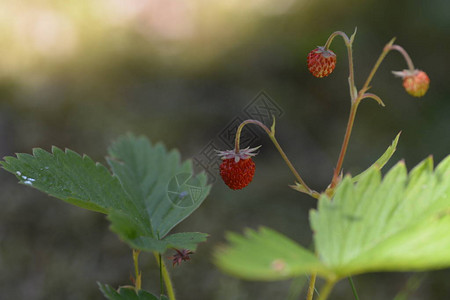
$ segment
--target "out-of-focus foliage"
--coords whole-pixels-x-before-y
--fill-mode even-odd
[[[419,271],[446,268],[450,267],[450,238],[447,234],[450,230],[450,155],[433,170],[433,162],[431,158],[424,160],[408,174],[404,162],[398,162],[381,181],[381,172],[377,166],[372,166],[356,184],[350,176],[346,176],[331,199],[324,195],[320,199],[317,210],[311,210],[311,225],[313,229],[316,255],[280,234],[264,227],[258,232],[247,230],[244,236],[236,234],[228,234],[229,245],[216,251],[215,262],[223,270],[237,277],[255,280],[278,280],[316,273],[328,280],[333,281],[358,274],[377,271],[399,271],[412,270]]]
[[[349,34],[358,26],[354,49],[356,84],[360,87],[382,48],[392,37],[408,51],[417,67],[427,72],[432,82],[427,95],[419,100],[408,96],[390,71],[407,67],[397,53],[389,54],[373,81],[371,90],[382,98],[387,107],[382,108],[370,100],[360,106],[343,171],[358,174],[376,159],[397,132],[403,131],[393,162],[403,158],[412,166],[431,153],[440,162],[449,152],[450,111],[447,58],[450,33],[450,1],[326,0],[234,1],[122,0],[74,1],[52,0],[1,0],[0,5],[0,153],[1,157],[39,147],[49,150],[52,144],[90,154],[94,161],[101,161],[107,144],[125,132],[130,131],[163,141],[171,148],[176,147],[187,157],[197,155],[264,89],[285,112],[277,121],[277,136],[284,149],[309,185],[322,191],[330,180],[344,131],[349,107],[346,54],[342,41],[335,39],[332,47],[338,58],[335,73],[319,81],[306,70],[306,54],[318,45],[323,45],[331,31],[342,30]],[[85,212],[18,185],[6,172],[1,172],[0,251],[0,289],[6,299],[100,299],[96,281],[118,286],[127,282],[132,266],[129,250],[108,229],[108,221],[102,216]],[[312,241],[307,212],[316,202],[286,187],[294,179],[261,132],[262,151],[256,159],[257,169],[253,183],[243,191],[232,193],[220,182],[216,181],[209,200],[180,226],[180,230],[211,232],[210,240],[198,249],[190,262],[172,271],[179,299],[278,299],[287,293],[289,282],[269,284],[245,283],[220,274],[210,263],[211,246],[222,241],[225,231],[263,225],[275,229],[306,246]],[[401,285],[407,282],[406,274],[357,276],[355,280],[361,298],[392,299]],[[419,299],[444,299],[450,292],[446,281],[448,270],[429,274],[416,294]],[[143,255],[143,286],[150,291],[158,288],[157,275],[148,271],[156,265]],[[332,299],[349,299],[350,291],[345,283],[334,294]]]

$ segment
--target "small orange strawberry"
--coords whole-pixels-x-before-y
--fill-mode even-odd
[[[427,91],[429,87],[430,79],[424,71],[418,70],[411,71],[409,70],[404,70],[399,72],[392,72],[397,76],[403,78],[403,86],[407,92],[411,95],[415,97],[420,97],[424,96]]]

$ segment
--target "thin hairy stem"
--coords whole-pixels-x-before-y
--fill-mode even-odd
[[[348,38],[348,37],[344,32],[340,31],[335,31],[337,32],[332,33],[325,44],[324,47],[325,50],[328,50],[334,38],[338,35],[342,37],[345,43],[347,50],[348,57],[349,71],[349,85],[352,102],[354,102],[356,97],[356,89],[354,81],[354,68],[353,64],[352,45],[352,40]]]
[[[351,286],[353,294],[356,300],[359,300],[359,297],[357,292],[353,281],[351,275],[350,277],[349,275],[348,280]]]
[[[389,48],[392,50],[395,50],[401,53],[405,60],[407,64],[410,71],[415,71],[415,68],[413,63],[410,57],[406,51],[405,52],[404,48],[398,45],[393,45]]]
[[[248,124],[253,124],[257,125],[263,129],[268,135],[271,140],[279,152],[285,162],[286,163],[298,182],[305,187],[309,195],[317,199],[319,194],[310,188],[309,187],[302,178],[294,167],[281,147],[275,137],[274,127],[272,130],[270,129],[260,121],[250,119],[242,122],[239,126],[236,133],[235,142],[235,152],[238,153],[239,151],[240,138],[243,127]]]
[[[390,50],[395,40],[395,38],[393,38],[390,42],[386,44],[383,50],[375,64],[365,82],[361,90],[360,89],[360,94],[363,93],[365,93],[369,87],[369,85],[372,79],[379,67],[381,63],[384,59]]]
[[[160,271],[161,285],[164,283],[166,288],[167,294],[169,300],[176,300],[174,291],[173,287],[167,268],[161,255],[157,252],[153,252],[157,262],[160,268]],[[162,294],[163,292],[163,286],[161,286],[161,292]]]
[[[352,104],[347,125],[345,134],[340,153],[334,173],[332,181],[330,187],[331,189],[335,187],[338,183],[338,181],[341,170],[344,160],[353,127],[359,102],[357,101],[353,103]]]
[[[136,291],[140,290],[141,288],[141,273],[139,270],[138,262],[138,258],[140,253],[140,250],[133,249],[133,257],[135,273],[135,287]]]
[[[372,79],[379,67],[381,63],[392,48],[395,38],[393,38],[390,42],[386,44],[383,50],[371,71],[368,76],[361,90],[357,93],[356,98],[352,98],[352,105],[350,111],[349,117],[345,134],[340,153],[330,186],[330,191],[337,185],[346,153],[352,130],[358,106],[362,99],[368,97],[372,98],[376,100],[383,105],[381,99],[375,95],[365,92],[369,89],[369,85]],[[351,91],[352,89],[352,83],[349,77],[349,83]],[[350,45],[349,51],[351,54],[351,43]],[[353,85],[354,88],[354,82]]]
[[[315,283],[317,275],[317,273],[313,273],[311,276],[307,293],[307,296],[306,300],[313,300],[314,293],[315,289]]]

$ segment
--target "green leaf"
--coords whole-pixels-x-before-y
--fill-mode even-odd
[[[64,152],[60,149],[56,147],[52,147],[52,154],[40,148],[33,149],[33,155],[18,153],[17,158],[11,157],[5,157],[1,164],[4,169],[16,175],[21,183],[35,188],[74,205],[91,210],[106,213],[111,208],[126,210],[136,210],[133,204],[123,190],[117,178],[113,177],[105,167],[98,163],[94,163],[86,154],[82,157],[76,153],[68,149]]]
[[[369,168],[363,172],[358,175],[353,177],[353,181],[355,182],[359,181],[361,177],[365,175],[369,170],[375,166],[379,168],[380,169],[386,164],[393,155],[395,153],[399,138],[401,134],[401,132],[399,132],[396,137],[391,144],[380,158]]]
[[[110,156],[107,160],[113,170],[114,176],[102,165],[94,162],[86,155],[82,157],[71,150],[63,151],[56,147],[52,147],[52,153],[39,149],[33,149],[33,155],[17,153],[17,158],[7,157],[1,163],[4,169],[16,175],[20,182],[40,190],[74,205],[91,210],[108,214],[112,230],[133,248],[149,251],[163,252],[168,248],[174,247],[195,250],[197,243],[205,241],[207,235],[202,233],[180,233],[167,236],[171,229],[197,209],[210,191],[205,173],[194,176],[191,161],[180,162],[180,154],[176,151],[167,152],[162,144],[152,145],[146,138],[129,135],[118,139],[109,150]]]
[[[133,247],[144,250],[161,252],[161,249],[169,247],[177,247],[195,250],[195,244],[206,239],[206,235],[199,233],[181,233],[169,236],[162,240],[172,228],[188,216],[199,207],[209,192],[210,188],[207,184],[207,179],[204,173],[193,177],[193,169],[191,161],[180,162],[180,154],[176,151],[167,152],[162,144],[153,145],[145,138],[128,135],[117,140],[109,149],[110,156],[107,160],[122,186],[141,213],[146,215],[144,219],[151,220],[151,228],[141,218],[119,211],[112,212],[109,217],[112,224],[112,229]]]
[[[158,298],[152,294],[144,290],[139,290],[138,292],[132,287],[120,287],[118,291],[117,291],[110,286],[98,283],[100,290],[107,299],[112,300],[158,300]]]
[[[139,249],[145,251],[156,251],[162,254],[167,249],[171,248],[184,249],[188,249],[195,251],[198,243],[206,241],[208,235],[204,233],[194,232],[187,232],[171,234],[161,239],[155,238],[144,224],[135,219],[131,216],[119,211],[113,211],[108,216],[108,218],[111,222],[111,230],[119,235],[121,239],[125,241],[134,249]]]
[[[257,231],[247,229],[244,236],[232,233],[226,235],[230,245],[217,249],[214,260],[218,267],[224,271],[238,277],[255,280],[276,280],[290,278],[300,276],[306,273],[318,272],[324,276],[328,275],[323,265],[312,252],[305,249],[292,240],[273,230],[264,227]]]
[[[355,185],[351,177],[346,177],[338,187],[332,201],[324,195],[320,198],[318,209],[311,211],[310,222],[315,233],[314,239],[320,260],[340,278],[355,274],[373,271],[414,271],[450,267],[450,261],[450,171],[450,155],[433,170],[433,163],[430,157],[414,168],[408,175],[404,163],[400,162],[390,170],[382,181],[379,169],[373,165]]]

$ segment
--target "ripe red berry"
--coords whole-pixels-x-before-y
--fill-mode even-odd
[[[252,152],[256,150],[260,147],[250,148],[243,149],[237,152],[237,154],[235,150],[218,151],[218,155],[222,158],[223,162],[220,166],[220,174],[225,184],[230,188],[234,190],[241,189],[245,187],[252,181],[255,171],[255,164],[251,157],[257,154]]]
[[[407,92],[411,95],[415,97],[420,97],[424,96],[427,91],[429,87],[430,79],[424,71],[418,70],[411,71],[409,70],[404,70],[402,71],[393,71],[394,75],[403,78],[403,86]]]
[[[336,56],[334,52],[330,50],[326,50],[320,46],[310,52],[307,57],[307,62],[308,70],[316,77],[320,78],[325,77],[332,73],[335,67],[336,63]]]
[[[237,162],[234,161],[236,160],[232,158],[230,159],[225,159],[220,166],[220,174],[225,184],[230,188],[234,190],[242,189],[248,185],[252,181],[255,171],[255,164],[251,158],[241,159]]]

